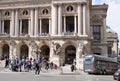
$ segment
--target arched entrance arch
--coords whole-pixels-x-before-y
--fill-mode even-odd
[[[5,58],[9,58],[9,48],[8,44],[4,44],[2,50],[2,54],[3,60]]]
[[[20,49],[20,58],[22,58],[26,59],[27,58],[29,54],[28,55],[29,49],[27,45],[22,45]]]
[[[41,48],[41,50],[40,57],[46,59],[44,60],[49,60],[50,53],[50,49],[47,45],[43,45]]]
[[[70,45],[66,47],[65,50],[65,63],[68,64],[72,64],[74,59],[76,58],[76,48],[72,45]]]

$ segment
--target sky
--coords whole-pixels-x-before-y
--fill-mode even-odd
[[[109,8],[108,6],[107,16],[107,19],[106,24],[110,27],[116,32],[117,32],[119,40],[120,41],[120,0],[92,0],[93,5],[94,4],[99,4],[97,5],[105,3],[108,4]],[[120,42],[119,43],[119,49],[120,47]]]

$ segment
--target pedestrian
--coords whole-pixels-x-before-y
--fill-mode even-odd
[[[45,69],[48,70],[49,68],[49,63],[50,62],[46,61]]]
[[[50,63],[50,68],[53,69],[53,62]]]
[[[25,72],[29,72],[29,61],[26,61],[25,64]]]
[[[8,57],[5,61],[5,67],[6,69],[9,65],[9,61]]]
[[[40,64],[39,63],[35,63],[35,75],[39,75],[41,68]]]
[[[22,69],[23,61],[20,59],[18,63],[20,71],[21,73]]]
[[[71,71],[72,73],[75,69],[75,67],[73,63],[71,66]]]

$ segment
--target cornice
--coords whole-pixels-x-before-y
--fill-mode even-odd
[[[0,40],[89,40],[89,38],[85,36],[49,36],[45,37],[0,37]]]

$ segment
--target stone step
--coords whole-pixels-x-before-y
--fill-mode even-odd
[[[71,65],[68,65],[61,67],[61,71],[62,69],[61,74],[67,75],[68,74],[72,74],[70,75],[74,74],[73,75],[77,74],[81,74],[76,70],[75,69],[72,73],[71,70]]]

